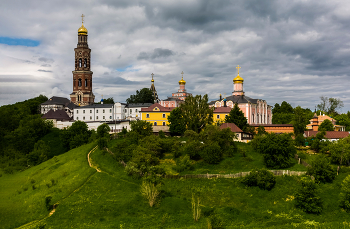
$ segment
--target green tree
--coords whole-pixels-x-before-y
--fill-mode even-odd
[[[309,124],[309,120],[311,119],[312,115],[312,114],[311,110],[307,109],[304,109],[299,106],[298,106],[294,109],[294,113],[293,122],[292,120],[294,131],[295,141],[296,145],[303,145],[305,144],[305,140],[303,136],[304,132],[306,129],[306,125]]]
[[[86,123],[81,121],[75,121],[70,127],[63,129],[61,133],[60,134],[60,138],[64,147],[68,150],[71,149],[75,148],[87,143],[90,137],[91,133],[88,129],[88,127]]]
[[[341,115],[337,115],[334,119],[337,121],[336,124],[339,125],[345,126],[345,131],[350,131],[350,119],[349,115],[345,114],[339,114]]]
[[[334,127],[331,121],[327,119],[325,119],[321,124],[318,129],[318,131],[334,131]]]
[[[280,107],[277,102],[275,105],[275,106],[272,111],[273,112],[272,121],[273,124],[288,124],[292,122],[293,121],[294,113],[293,107],[288,103],[285,101],[283,101]]]
[[[343,165],[350,164],[350,138],[348,135],[348,137],[341,139],[336,142],[332,143],[329,148],[329,151],[331,155],[331,159],[332,163],[337,163],[335,164]]]
[[[285,168],[289,167],[293,163],[293,159],[296,152],[293,141],[290,135],[286,134],[281,134],[279,135],[272,133],[263,136],[259,139],[260,143],[257,147],[257,151],[263,155],[264,161],[267,167],[274,168]]]
[[[50,148],[48,145],[47,146],[43,140],[39,140],[34,146],[34,150],[30,153],[29,153],[27,157],[31,165],[37,165],[47,160],[50,153]]]
[[[336,170],[332,167],[327,158],[323,155],[318,155],[312,162],[311,160],[311,165],[312,166],[308,167],[307,174],[310,175],[314,177],[316,182],[318,183],[323,182],[321,183],[331,182],[335,179],[336,175]]]
[[[153,132],[152,124],[149,122],[142,120],[137,120],[135,121],[131,121],[130,124],[131,130],[142,136],[148,136],[152,134]]]
[[[317,105],[318,110],[320,110],[327,113],[329,115],[336,115],[338,114],[338,110],[345,106],[344,105],[343,103],[340,99],[334,98],[330,98],[323,96],[321,96],[320,99],[321,99],[321,103]]]
[[[207,94],[203,96],[199,95],[193,96],[191,95],[186,98],[184,103],[181,103],[180,108],[182,111],[183,119],[185,123],[188,130],[192,130],[198,133],[207,125],[213,123],[213,109],[215,108],[210,108],[208,104],[208,96]]]
[[[340,206],[348,212],[350,212],[350,175],[349,175],[343,180],[340,195]]]
[[[304,177],[302,177],[301,181],[301,185],[296,192],[294,196],[295,196],[295,206],[300,209],[307,213],[319,214],[322,212],[323,208],[323,203],[319,195],[319,189],[317,184],[312,180],[308,178]]]
[[[259,136],[263,135],[267,133],[264,127],[265,126],[259,126],[257,129],[257,136]]]
[[[203,147],[203,150],[202,150],[200,155],[206,163],[211,164],[217,164],[221,162],[223,155],[223,153],[218,143],[217,142],[213,142],[210,144],[208,144]]]
[[[168,124],[171,135],[176,135],[174,136],[183,135],[186,130],[186,124],[183,118],[182,110],[180,108],[176,108],[171,111],[169,117],[168,115],[168,120],[169,124]]]
[[[269,171],[265,169],[256,169],[251,171],[250,171],[249,175],[245,176],[242,181],[242,183],[248,186],[257,186],[261,189],[265,190],[269,190],[269,191],[275,186],[276,180],[272,173]]]
[[[231,110],[229,114],[225,118],[225,123],[233,123],[237,126],[242,130],[245,131],[248,126],[249,126],[246,118],[244,115],[244,114],[238,106],[237,102]]]
[[[151,90],[147,88],[144,88],[139,91],[137,89],[136,94],[137,95],[130,95],[130,96],[126,101],[128,104],[133,103],[154,103],[154,99],[153,94]]]
[[[102,125],[98,126],[97,130],[97,134],[98,138],[108,137],[107,138],[109,137],[110,126],[109,128],[108,124],[104,123]]]
[[[109,97],[111,98],[103,99],[103,104],[114,104],[114,100],[113,97]],[[97,104],[101,104],[101,100],[100,102],[96,103]]]
[[[314,151],[318,152],[326,146],[327,146],[328,143],[325,141],[324,141],[326,133],[325,131],[321,131],[317,133],[315,137],[311,137],[311,141],[309,137],[309,142],[311,142],[311,149],[316,150]]]

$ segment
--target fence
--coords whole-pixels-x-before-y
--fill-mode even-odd
[[[186,179],[203,179],[222,178],[238,178],[247,176],[251,172],[238,172],[240,173],[230,174],[197,174],[177,175],[165,175],[164,178],[173,179],[185,178]],[[275,176],[288,175],[293,176],[291,175],[298,176],[305,175],[306,173],[306,171],[299,171],[281,170],[270,170]]]

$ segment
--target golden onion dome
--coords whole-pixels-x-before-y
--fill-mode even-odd
[[[154,83],[154,79],[152,78],[151,82]]]
[[[88,34],[88,30],[84,27],[83,22],[82,25],[78,30],[78,35],[87,35]]]
[[[185,82],[187,81],[183,80],[183,76],[182,78],[179,82],[180,85],[185,85],[187,83]]]
[[[239,76],[239,73],[233,80],[233,82],[238,83],[243,83],[244,79],[243,78]]]

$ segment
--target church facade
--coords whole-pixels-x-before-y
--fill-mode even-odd
[[[76,48],[74,49],[75,53],[75,70],[71,73],[73,73],[73,91],[70,95],[71,102],[79,106],[84,106],[94,104],[95,97],[92,91],[92,77],[93,73],[90,69],[91,54],[91,50],[88,46],[88,32],[84,25],[82,20],[82,26],[78,30],[78,43]],[[82,18],[85,16],[82,14]]]
[[[218,100],[213,101],[209,103],[210,107],[216,107],[214,108],[224,107],[228,107],[232,108],[237,103],[239,108],[244,114],[249,124],[272,124],[272,106],[268,105],[266,101],[262,99],[254,99],[244,95],[243,84],[244,80],[239,74],[239,64],[237,68],[238,70],[238,75],[233,80],[233,89],[232,95],[225,98],[221,98]]]

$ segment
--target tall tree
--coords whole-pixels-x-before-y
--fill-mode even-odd
[[[208,104],[208,95],[206,94],[202,97],[201,95],[197,95],[193,97],[192,95],[188,96],[185,100],[185,102],[180,105],[180,109],[182,110],[183,115],[183,119],[185,123],[188,130],[192,130],[198,133],[207,125],[213,123],[213,112],[214,108],[210,108]]]
[[[225,123],[233,123],[237,126],[242,130],[245,131],[248,126],[249,126],[246,118],[244,115],[244,114],[238,106],[237,102],[231,110],[229,114],[225,118]]]
[[[176,108],[171,111],[169,117],[168,115],[168,119],[169,125],[168,123],[170,133],[173,135],[182,135],[186,130],[186,124],[183,118],[183,114],[181,109],[180,108]]]
[[[327,113],[329,115],[336,115],[338,114],[338,110],[344,107],[344,103],[340,99],[334,98],[330,98],[323,96],[321,96],[320,99],[321,99],[321,103],[317,105],[318,110],[320,110]]]
[[[294,114],[294,110],[292,106],[288,103],[285,101],[283,101],[280,107],[278,103],[276,103],[272,111],[273,112],[272,121],[273,124],[288,124],[292,123]]]
[[[103,99],[103,103],[106,104],[114,104],[114,100],[113,97],[109,97],[111,98]],[[101,101],[97,103],[97,104],[101,104]]]
[[[301,134],[304,134],[304,132],[306,129],[306,125],[309,124],[309,120],[311,119],[312,113],[312,112],[307,109],[304,109],[299,106],[297,106],[294,110],[293,124],[294,130],[294,135],[297,136]]]
[[[128,104],[133,103],[154,103],[154,99],[153,94],[151,90],[147,88],[144,88],[139,91],[137,89],[136,94],[137,95],[130,95],[130,96],[126,101]]]
[[[330,120],[326,119],[321,123],[321,124],[318,129],[320,131],[334,131],[334,126]]]
[[[350,117],[346,114],[339,114],[341,115],[337,115],[334,119],[337,121],[336,124],[339,125],[345,126],[345,131],[350,131]]]

